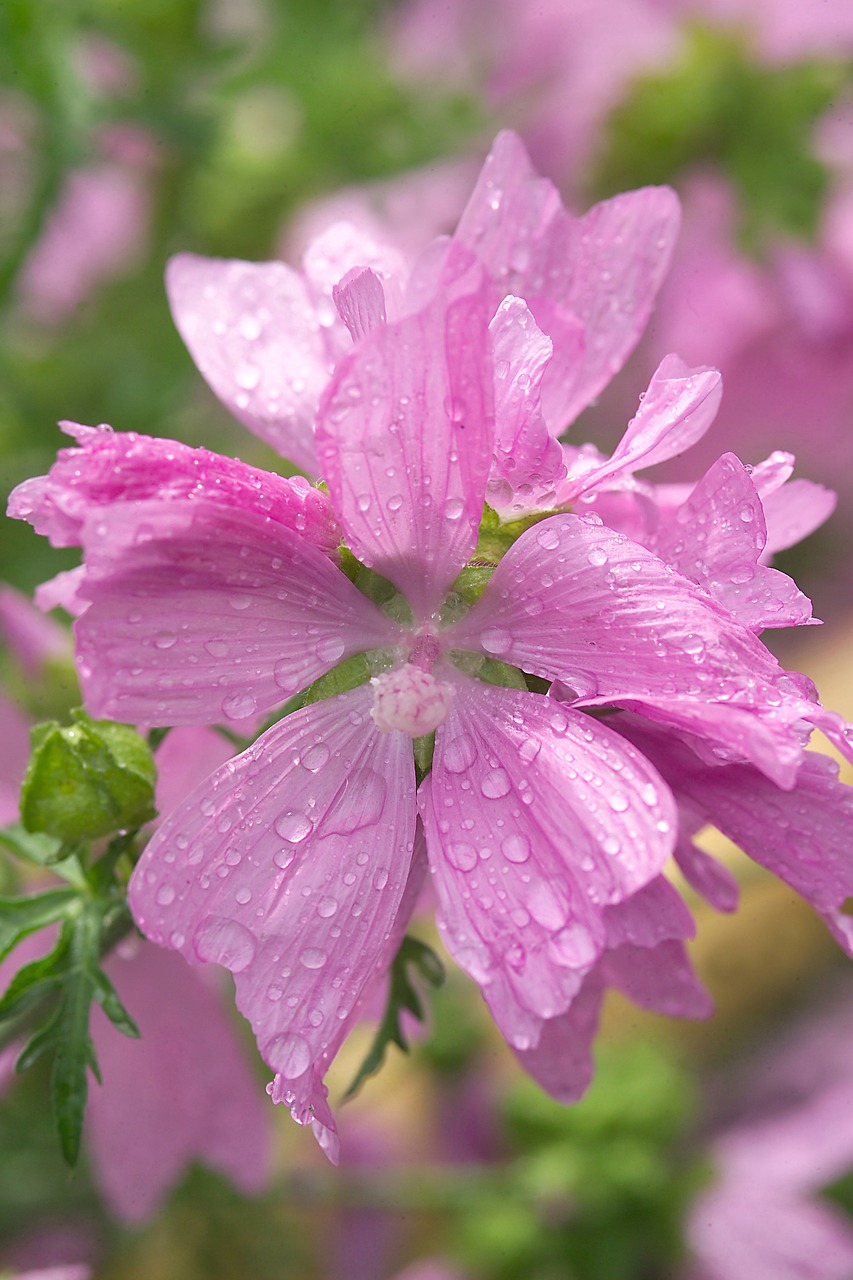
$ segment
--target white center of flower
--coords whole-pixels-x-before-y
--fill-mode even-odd
[[[414,738],[430,733],[445,720],[450,710],[455,691],[451,684],[441,681],[418,666],[408,663],[371,679],[374,690],[374,698],[371,715],[378,729],[383,732],[399,730]]]

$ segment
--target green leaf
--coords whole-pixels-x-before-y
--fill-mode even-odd
[[[74,889],[54,888],[38,894],[18,897],[0,897],[0,960],[10,952],[24,937],[67,916],[78,896]]]
[[[26,831],[22,825],[16,822],[8,825],[0,830],[0,844],[17,857],[38,866],[49,866],[65,856],[65,847],[62,841],[54,837],[41,833],[33,833]]]
[[[388,1047],[393,1043],[404,1052],[408,1052],[408,1046],[400,1022],[403,1011],[407,1011],[422,1022],[424,1017],[422,1002],[407,971],[411,964],[423,980],[431,987],[438,988],[444,981],[444,968],[438,956],[426,943],[407,935],[403,940],[390,969],[389,990],[385,1013],[369,1050],[355,1077],[343,1096],[345,1100],[354,1096],[366,1079],[377,1073],[383,1064]]]
[[[103,720],[95,722],[84,711],[75,711],[73,725],[64,727],[52,722],[36,726],[31,732],[32,754],[21,793],[21,815],[24,828],[30,832],[45,833],[69,842],[100,837],[119,830],[140,825],[156,815],[153,803],[156,769],[153,756],[145,740],[131,727]]]

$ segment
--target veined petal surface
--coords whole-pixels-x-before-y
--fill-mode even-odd
[[[625,753],[617,735],[598,722],[537,695],[461,680],[450,716],[437,732],[433,769],[419,793],[432,875],[440,903],[439,924],[452,955],[484,988],[501,1030],[517,1048],[532,1047],[535,1024],[565,1011],[605,944],[601,909],[635,892],[658,873],[672,849],[676,817],[669,791],[639,753]]]
[[[90,603],[76,623],[78,661],[87,704],[94,714],[140,723],[191,724],[244,718],[279,705],[350,654],[395,643],[399,629],[362,595],[326,555],[259,513],[212,502],[159,500],[121,505],[93,516],[82,534],[87,548],[86,575],[78,593]]]
[[[322,471],[351,549],[362,562],[384,574],[404,593],[417,616],[431,614],[476,545],[492,448],[494,426],[491,369],[487,308],[482,273],[465,255],[462,274],[420,312],[371,331],[338,367],[321,407],[316,440]]]
[[[415,828],[415,782],[411,742],[401,734],[377,732],[369,716],[370,690],[363,687],[298,711],[278,723],[243,754],[228,762],[166,819],[144,851],[129,885],[130,906],[142,931],[153,940],[182,952],[189,961],[219,963],[234,973],[238,1006],[252,1025],[262,1055],[279,1077],[278,1086],[297,1110],[300,1090],[314,1091],[313,1069],[377,971],[394,928],[409,875]]]
[[[216,395],[239,421],[299,466],[314,474],[317,468],[313,444],[313,423],[319,398],[332,369],[316,311],[305,282],[298,272],[281,262],[254,263],[204,258],[183,252],[171,260],[166,271],[166,286],[174,321],[200,372]]]
[[[447,635],[452,646],[480,650],[544,678],[564,680],[582,697],[676,697],[695,702],[735,702],[747,707],[782,701],[776,686],[784,673],[762,644],[701,591],[642,546],[602,525],[598,519],[567,514],[548,518],[526,531],[503,557],[480,600]]]

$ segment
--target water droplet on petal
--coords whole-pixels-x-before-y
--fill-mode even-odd
[[[488,798],[500,798],[508,794],[511,789],[511,783],[506,771],[501,768],[496,768],[485,774],[481,781],[480,786],[483,795]]]
[[[300,765],[310,772],[315,773],[322,769],[328,761],[330,757],[330,752],[328,747],[322,743],[318,743],[304,751],[300,758]]]
[[[511,632],[503,627],[496,626],[484,629],[480,635],[480,642],[485,652],[495,654],[502,654],[507,652],[513,644],[513,638]]]
[[[571,968],[586,968],[594,963],[598,955],[598,947],[588,929],[578,921],[572,921],[550,939],[548,948],[555,960]]]
[[[447,498],[444,509],[446,518],[451,521],[456,521],[460,519],[465,509],[464,501],[460,498],[456,497]]]
[[[202,923],[193,939],[194,948],[200,960],[206,962],[217,963],[237,973],[248,967],[255,955],[256,942],[251,932],[239,922],[222,917],[208,916]]]
[[[299,958],[301,964],[306,968],[313,970],[322,968],[325,964],[328,958],[327,953],[321,949],[316,947],[308,947],[301,952]]]
[[[159,906],[169,906],[174,900],[176,895],[175,890],[171,885],[166,884],[161,886],[157,891],[156,896],[156,901]]]
[[[222,712],[228,719],[243,719],[257,712],[257,703],[255,697],[248,693],[237,693],[225,698],[222,703]]]
[[[288,810],[281,814],[274,822],[274,829],[282,838],[292,844],[297,844],[304,840],[313,830],[314,824],[303,812]]]
[[[324,896],[317,905],[317,914],[323,918],[330,918],[337,912],[339,904],[336,898],[329,896]]]
[[[473,764],[477,757],[476,745],[472,737],[467,732],[462,732],[445,744],[440,761],[450,773],[458,774],[466,771]]]
[[[530,842],[526,835],[518,832],[504,838],[501,847],[502,851],[507,860],[514,863],[523,863],[529,859],[531,852]]]
[[[177,642],[178,637],[176,632],[169,630],[165,630],[157,633],[154,639],[154,643],[155,647],[161,650],[166,650],[172,648]]]
[[[269,1041],[264,1048],[263,1055],[273,1069],[287,1079],[295,1079],[304,1074],[311,1062],[311,1051],[308,1042],[299,1034],[292,1033],[278,1036]]]
[[[446,846],[446,855],[451,865],[464,872],[469,872],[477,865],[478,859],[476,851],[470,844],[463,842],[452,842]]]

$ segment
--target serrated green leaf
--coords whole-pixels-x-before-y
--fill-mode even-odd
[[[6,955],[25,937],[67,916],[79,897],[73,889],[55,888],[33,895],[0,898],[0,960]]]
[[[46,995],[58,988],[61,984],[71,937],[71,926],[69,921],[62,926],[56,945],[48,955],[37,959],[24,966],[15,973],[0,1000],[0,1022],[15,1018]]]
[[[31,732],[32,752],[21,794],[21,818],[27,832],[45,833],[67,842],[97,838],[125,828],[138,826],[156,816],[153,802],[156,768],[151,750],[145,740],[129,726],[91,718],[83,711],[73,712],[74,724],[65,727],[52,723],[36,726]]]
[[[94,996],[103,1009],[108,1018],[117,1029],[130,1038],[140,1038],[141,1034],[137,1025],[124,1006],[110,980],[102,969],[95,969],[93,973],[94,989]]]
[[[389,990],[385,1012],[372,1044],[355,1077],[343,1096],[345,1100],[355,1096],[366,1079],[377,1073],[383,1064],[389,1045],[393,1043],[407,1054],[409,1048],[400,1023],[401,1014],[406,1010],[420,1021],[425,1020],[422,1002],[408,974],[408,966],[412,964],[429,986],[438,987],[443,983],[445,975],[443,966],[439,958],[427,944],[407,935],[403,940],[391,967],[389,977]]]

